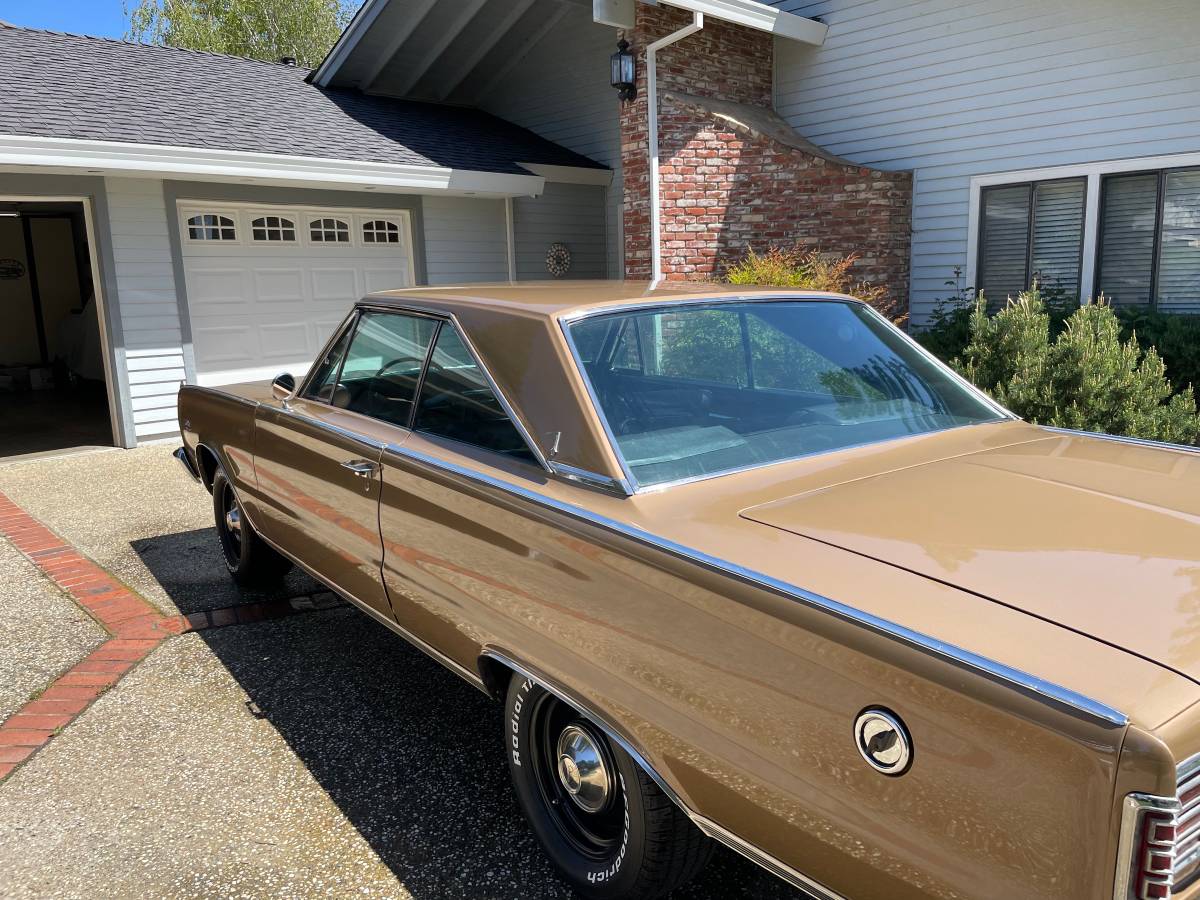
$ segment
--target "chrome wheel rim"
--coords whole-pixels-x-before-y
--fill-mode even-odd
[[[589,859],[599,861],[609,859],[621,846],[625,825],[624,785],[619,775],[612,749],[603,735],[573,709],[545,692],[534,703],[528,714],[532,717],[530,732],[536,751],[531,754],[533,775],[543,808],[559,834],[576,852]]]
[[[603,809],[607,801],[610,789],[610,777],[600,750],[589,734],[577,725],[570,725],[561,732],[557,745],[559,780],[573,802],[586,812],[595,813]]]
[[[235,567],[240,564],[242,544],[242,516],[239,504],[231,486],[227,482],[222,489],[221,504],[222,513],[219,519],[219,532],[220,540],[227,562],[230,566]]]

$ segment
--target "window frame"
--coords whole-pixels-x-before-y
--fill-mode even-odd
[[[203,208],[192,207],[182,210],[182,229],[188,243],[203,245],[217,245],[228,246],[242,243],[242,223],[237,212],[229,209]],[[215,237],[195,237],[192,233],[193,227],[207,231],[212,230],[218,232],[229,229],[233,231],[233,238]],[[202,218],[212,216],[217,220],[215,224],[192,225],[192,219]],[[223,224],[223,220],[229,221],[228,225]]]
[[[1085,177],[1087,181],[1083,238],[1084,255],[1080,276],[1080,291],[1081,303],[1095,296],[1098,285],[1097,255],[1100,212],[1101,179],[1108,175],[1123,174],[1140,174],[1162,170],[1193,169],[1200,167],[1200,150],[1181,153],[1142,157],[1105,160],[971,175],[969,179],[969,194],[967,228],[967,247],[964,270],[965,285],[970,289],[978,283],[978,246],[982,213],[981,193],[983,188],[996,185],[1011,185],[1031,181],[1059,180],[1074,177]]]
[[[1079,292],[1079,303],[1083,303],[1085,299],[1083,288],[1084,265],[1086,257],[1087,230],[1086,223],[1089,206],[1089,179],[1084,175],[1075,176],[1041,178],[991,184],[979,188],[979,213],[976,227],[976,250],[974,264],[974,277],[970,286],[972,290],[978,291],[986,272],[985,262],[987,243],[985,237],[985,216],[987,195],[993,191],[1025,187],[1028,192],[1028,208],[1026,226],[1025,262],[1023,284],[1027,289],[1034,275],[1033,266],[1038,184],[1072,181],[1082,182],[1083,187],[1081,233],[1077,257]],[[1099,238],[1096,239],[1096,253],[1099,253]]]
[[[343,368],[359,324],[365,313],[393,314],[434,320],[437,324],[424,358],[420,374],[415,386],[414,401],[407,426],[402,426],[352,410],[338,410],[386,426],[399,428],[411,434],[422,434],[428,439],[436,441],[448,441],[515,463],[534,465],[548,473],[554,470],[482,360],[474,344],[454,315],[409,307],[367,304],[357,306],[323,346],[315,359],[320,360],[330,351],[348,330],[350,335],[347,351],[339,361],[335,382],[340,381]],[[439,435],[415,431],[414,426],[428,368],[442,331],[447,326],[453,328],[479,371],[534,459],[533,463],[474,444]],[[312,365],[294,395],[308,401],[333,408],[328,400],[324,400],[308,395],[318,366]]]
[[[1106,173],[1100,176],[1100,191],[1093,266],[1095,274],[1094,287],[1100,287],[1101,260],[1104,232],[1104,201],[1108,185],[1113,179],[1131,176],[1156,175],[1156,196],[1149,293],[1149,302],[1144,306],[1153,312],[1159,309],[1159,283],[1167,179],[1170,174],[1178,172],[1200,172],[1200,164],[1160,168],[1138,169]],[[1124,304],[1138,308],[1144,304]]]
[[[250,244],[294,245],[299,243],[299,231],[295,219],[282,212],[264,212],[256,216],[253,211],[248,213],[250,240]],[[280,234],[278,239],[270,237],[273,232]],[[260,238],[255,235],[259,231],[263,232],[264,237]],[[287,232],[291,232],[291,238],[286,237]],[[275,224],[271,225],[271,220],[275,220]],[[261,227],[257,223],[262,222]]]

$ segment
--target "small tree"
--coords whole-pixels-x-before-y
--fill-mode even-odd
[[[133,6],[125,5],[124,10],[129,19],[128,39],[137,41],[252,58],[273,62],[285,57],[294,57],[301,66],[312,67],[318,64],[333,45],[358,6],[353,0],[136,0]]]
[[[1079,308],[1067,318],[1062,332],[1051,342],[1051,316],[1036,285],[990,318],[981,294],[971,317],[971,341],[954,364],[971,381],[993,394],[999,402],[1034,423],[1178,443],[1193,444],[1200,435],[1200,418],[1191,386],[1173,395],[1161,357],[1151,348],[1143,353],[1134,336],[1122,344],[1120,322],[1104,299]]]

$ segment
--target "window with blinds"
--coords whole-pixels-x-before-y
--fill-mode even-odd
[[[1173,312],[1200,313],[1200,168],[1107,176],[1102,185],[1099,238],[1097,255],[1098,289],[1116,305],[1151,305]]]
[[[1075,301],[1079,298],[1086,184],[1082,177],[984,188],[982,195],[977,288],[982,290],[991,308],[998,308],[1036,280],[1047,291]]]

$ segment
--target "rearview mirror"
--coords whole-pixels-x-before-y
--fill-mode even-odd
[[[278,400],[286,400],[295,392],[296,384],[294,377],[289,373],[283,373],[275,377],[271,384],[272,396]]]

